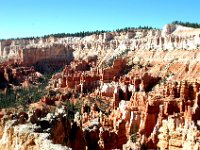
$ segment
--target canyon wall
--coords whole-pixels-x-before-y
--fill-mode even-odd
[[[106,60],[107,62],[110,58],[120,56],[126,50],[132,50],[136,51],[141,50],[145,52],[148,51],[161,51],[184,50],[196,50],[199,48],[200,38],[200,30],[181,26],[179,25],[169,25],[171,24],[165,26],[162,30],[155,29],[149,30],[142,29],[138,30],[137,29],[125,32],[113,32],[96,35],[87,36],[82,38],[80,37],[75,37],[57,38],[51,37],[43,39],[44,38],[29,40],[4,40],[0,42],[0,57],[2,60],[9,59],[13,59],[17,61],[23,62],[24,64],[31,65],[41,60],[49,58],[51,59],[53,58],[57,60],[68,60],[69,62],[74,58],[82,58],[84,59],[90,56],[99,56],[101,61]],[[71,54],[73,49],[74,52],[73,55]]]
[[[9,114],[10,119],[5,119],[6,113],[2,111],[2,125],[0,147],[6,147],[11,150],[14,147],[20,147],[24,150],[27,145],[35,148],[43,145],[45,141],[50,141],[55,144],[61,144],[63,149],[67,149],[69,147],[73,149],[99,149],[103,150],[116,149],[200,149],[200,126],[199,122],[200,118],[199,112],[200,98],[200,56],[199,52],[200,40],[200,30],[181,26],[168,24],[161,30],[156,29],[148,30],[133,30],[125,32],[113,32],[96,35],[87,36],[82,38],[78,37],[54,38],[29,40],[1,41],[0,57],[11,61],[29,66],[48,59],[54,62],[61,63],[65,66],[63,70],[53,75],[48,84],[49,93],[36,103],[31,104],[29,108],[28,119],[23,115],[14,119]],[[1,69],[0,76],[2,81],[8,81],[8,71]],[[33,125],[34,133],[30,128],[25,136],[21,130]],[[49,140],[41,141],[40,136],[46,135],[47,132]],[[9,127],[9,124],[12,120],[17,121]],[[24,138],[28,142],[22,142]],[[51,61],[47,61],[52,65]]]

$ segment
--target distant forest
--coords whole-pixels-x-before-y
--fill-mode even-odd
[[[112,32],[108,30],[98,30],[94,31],[84,31],[73,33],[61,33],[45,35],[41,37],[32,37],[16,38],[12,38],[8,40],[28,40],[40,38],[47,38],[52,36],[53,37],[59,38],[70,37],[83,37],[95,34],[99,35],[100,34],[110,32]],[[138,27],[127,27],[114,30],[113,31],[114,32],[126,32],[140,29],[142,30],[157,29],[150,26],[140,26]],[[174,21],[170,24],[176,24],[188,27],[199,28],[200,28],[200,24],[198,23],[185,22],[179,21]],[[2,40],[4,40],[3,38]]]
[[[173,21],[172,24],[182,25],[183,26],[195,28],[200,28],[200,24],[198,23],[185,22],[179,21]]]
[[[87,32],[83,31],[74,33],[61,33],[53,34],[45,35],[41,37],[32,37],[16,38],[12,38],[8,40],[28,40],[40,38],[47,38],[52,36],[53,37],[59,38],[70,37],[83,37],[95,34],[99,35],[100,34],[110,32],[112,31],[106,30],[100,30],[102,31],[97,30],[95,31],[85,31]],[[149,26],[140,26],[138,27],[127,27],[119,29],[113,30],[113,32],[126,32],[138,29],[142,29],[146,30],[151,29],[157,29]],[[3,38],[2,40],[4,40]]]
[[[59,38],[68,37],[83,37],[91,35],[96,34],[98,35],[104,33],[109,32],[111,31],[100,30],[102,31],[97,30],[95,31],[89,31],[83,32],[85,31],[73,33],[61,33],[46,35],[42,37],[47,38],[51,36]]]
[[[97,30],[95,31],[91,31],[83,32],[85,31],[74,33],[61,33],[55,34],[45,35],[44,38],[47,38],[51,36],[59,38],[66,37],[83,37],[95,34],[98,35],[104,33],[110,32],[112,31],[100,30],[102,31]],[[149,29],[153,29],[152,27],[148,26],[140,26],[138,27],[127,27],[119,29],[113,30],[113,32],[126,32],[137,29],[144,29],[148,30]]]

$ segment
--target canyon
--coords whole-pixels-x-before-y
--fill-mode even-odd
[[[26,88],[39,85],[44,73],[55,71],[49,80],[48,85],[44,88],[49,91],[47,94],[31,103],[26,109],[21,108],[1,108],[0,115],[1,120],[0,127],[0,148],[9,150],[16,149],[22,150],[37,149],[53,149],[96,150],[127,149],[167,149],[174,150],[186,149],[184,150],[192,149],[196,150],[200,149],[200,55],[200,29],[173,24],[167,24],[161,29],[137,29],[118,32],[114,31],[82,37],[70,37],[60,38],[52,37],[27,40],[23,39],[11,40],[4,40],[0,41],[0,87],[5,93],[7,89]]]

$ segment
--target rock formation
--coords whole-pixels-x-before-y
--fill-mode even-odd
[[[200,67],[199,58],[200,34],[200,30],[181,26],[168,24],[161,30],[155,29],[149,30],[132,30],[125,32],[113,32],[89,36],[81,38],[77,37],[55,38],[27,40],[11,40],[1,41],[0,55],[5,64],[10,64],[6,66],[2,64],[0,70],[0,83],[13,84],[17,83],[26,86],[30,83],[37,81],[40,75],[35,70],[39,62],[49,62],[51,65],[62,64],[63,69],[52,76],[46,89],[50,91],[36,103],[31,104],[27,113],[18,110],[12,111],[8,109],[2,109],[0,115],[1,119],[0,134],[0,147],[24,149],[67,149],[71,148],[76,150],[83,149],[98,149],[102,150],[117,149],[200,149],[200,133],[199,129],[200,123],[200,75],[199,71]],[[44,147],[46,143],[50,147]],[[45,136],[45,140],[41,139]]]
[[[43,77],[43,75],[35,70],[33,66],[31,67],[25,67],[15,64],[10,64],[4,63],[6,64],[0,64],[0,89],[5,89],[10,86],[16,86],[29,87],[30,85],[39,84],[39,79]]]

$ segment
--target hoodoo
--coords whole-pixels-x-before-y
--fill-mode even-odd
[[[13,99],[17,104],[13,105],[9,105],[9,108],[2,108],[0,114],[1,123],[0,128],[0,149],[18,149],[23,150],[32,149],[36,150],[41,149],[71,149],[75,150],[86,149],[92,150],[131,149],[200,149],[200,48],[200,29],[176,24],[166,24],[162,30],[158,29],[151,29],[143,28],[101,33],[80,37],[56,37],[52,36],[44,38],[8,40],[2,40],[0,43],[0,56],[1,60],[0,69],[0,88],[2,91],[0,95],[2,99],[9,91],[13,96],[6,99]],[[31,95],[21,92],[30,89],[40,89]],[[47,83],[45,73],[54,71]],[[34,95],[43,92],[42,96],[36,98]],[[42,88],[38,88],[42,85],[46,85]]]

